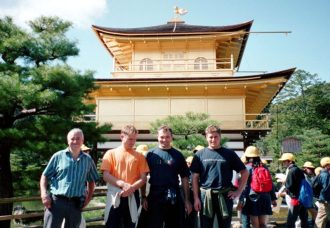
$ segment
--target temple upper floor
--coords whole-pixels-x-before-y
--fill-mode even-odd
[[[216,58],[214,55],[214,51],[212,47],[199,50],[191,48],[188,50],[180,50],[179,48],[175,50],[161,51],[153,50],[147,51],[143,48],[135,51],[135,55],[130,63],[121,64],[116,61],[113,62],[113,67],[112,74],[114,78],[148,78],[171,77],[224,77],[233,76],[235,72],[233,54],[228,58]]]
[[[189,25],[182,22],[170,22],[164,25],[136,28],[109,28],[94,26],[92,27],[101,41],[113,58],[113,68],[111,73],[114,78],[142,78],[177,77],[224,77],[233,76],[240,64],[252,24],[252,21],[240,24],[228,26],[205,26]]]

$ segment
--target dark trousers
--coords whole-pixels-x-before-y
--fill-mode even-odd
[[[227,218],[223,218],[220,210],[218,198],[218,193],[212,193],[212,205],[214,213],[214,214],[211,218],[204,215],[202,215],[203,208],[202,208],[200,217],[201,221],[201,228],[213,228],[214,216],[217,216],[218,226],[220,228],[230,228],[231,226],[232,214],[233,204],[233,200],[229,199],[225,193],[224,196],[229,216]],[[201,193],[201,199],[202,205],[205,197],[205,193]]]
[[[242,228],[250,228],[250,216],[245,214],[241,213],[241,218]]]
[[[189,192],[190,196],[190,200],[192,207],[192,211],[188,216],[186,212],[185,214],[184,223],[184,228],[193,228],[197,227],[197,211],[194,210],[194,201],[193,192],[191,188]],[[183,191],[182,193],[182,198],[183,196]],[[182,192],[182,189],[181,190]]]
[[[44,214],[44,228],[60,228],[63,221],[65,218],[65,228],[79,228],[79,226],[81,222],[81,209],[77,207],[77,201],[75,200],[70,199],[58,198],[54,195],[52,198],[52,203],[51,208],[47,209],[46,210]]]
[[[300,204],[301,205],[295,206],[293,206],[289,207],[287,219],[287,223],[286,227],[289,228],[295,228],[295,223],[298,217],[298,215],[301,221],[301,227],[303,228],[307,228],[308,226],[308,213],[306,208]]]
[[[149,212],[142,207],[141,210],[141,212],[140,212],[138,221],[137,228],[147,228],[148,226],[148,220]]]
[[[163,189],[151,189],[148,198],[148,228],[163,228],[161,227],[170,228],[179,228],[183,227],[184,209],[183,201],[180,195],[179,190],[177,190],[177,201],[173,204],[170,202],[166,201],[166,191]]]
[[[135,227],[135,223],[133,223],[131,217],[129,209],[128,201],[128,197],[121,197],[119,207],[115,208],[111,207],[109,214],[108,219],[105,225],[106,228],[133,228]],[[135,190],[135,197],[137,205],[137,207],[140,203],[139,196],[139,192]]]
[[[197,212],[193,209],[191,213],[188,215],[186,215],[184,225],[185,228],[192,228],[197,227]]]

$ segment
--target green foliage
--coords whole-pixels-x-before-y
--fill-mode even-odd
[[[70,57],[78,55],[79,51],[76,45],[76,41],[71,41],[66,37],[66,33],[71,27],[71,23],[55,17],[41,17],[29,23],[31,30],[27,31],[15,25],[10,17],[0,18],[0,147],[1,153],[5,156],[0,156],[1,164],[7,164],[6,169],[1,172],[0,181],[8,186],[0,186],[0,195],[9,195],[2,192],[10,191],[11,178],[10,161],[14,173],[13,177],[16,195],[33,191],[37,192],[40,175],[51,155],[57,151],[66,147],[66,134],[72,127],[79,127],[85,132],[85,144],[92,145],[105,140],[101,135],[111,129],[111,125],[99,126],[95,123],[81,121],[83,116],[94,112],[95,106],[84,103],[89,99],[88,94],[95,89],[92,70],[83,73],[76,71],[64,62]]]
[[[271,124],[272,131],[264,138],[257,142],[257,146],[265,153],[273,156],[275,163],[273,168],[279,167],[276,162],[281,153],[281,141],[287,137],[293,136],[299,138],[302,143],[302,152],[299,153],[297,162],[300,166],[306,161],[312,161],[315,165],[319,165],[319,161],[322,156],[330,156],[330,143],[329,139],[330,131],[330,109],[328,108],[330,104],[330,83],[320,81],[317,75],[301,70],[297,70],[287,84],[280,93],[278,97],[269,109],[273,118]]]
[[[151,122],[151,126],[150,130],[152,133],[156,133],[159,126],[163,125],[163,124],[167,125],[171,127],[175,135],[181,135],[186,136],[194,134],[199,134],[203,133],[206,127],[212,124],[216,125],[220,125],[217,121],[209,119],[209,115],[205,113],[198,113],[188,112],[184,114],[186,115],[177,115],[169,116],[164,119],[159,119],[152,123]]]
[[[162,125],[166,125],[170,127],[173,131],[173,146],[178,149],[183,153],[185,157],[192,155],[192,150],[198,145],[207,146],[207,142],[203,135],[205,130],[207,126],[211,125],[220,125],[220,123],[214,120],[209,119],[209,115],[205,113],[198,113],[188,112],[184,115],[169,116],[163,119],[159,119],[151,123],[151,127],[150,131],[155,134],[157,134],[157,129]],[[229,140],[223,138],[221,144],[223,145]]]
[[[3,61],[8,64],[18,64],[17,60],[21,60],[23,64],[26,62],[39,66],[43,64],[49,63],[54,60],[59,61],[66,61],[68,57],[78,55],[79,51],[76,45],[76,41],[70,41],[65,35],[65,34],[71,26],[71,23],[62,20],[56,17],[40,17],[34,21],[30,21],[29,24],[32,30],[32,33],[28,33],[14,24],[11,18],[7,17],[0,20],[0,51]]]
[[[175,136],[173,141],[173,145],[174,147],[179,149],[184,155],[186,157],[193,154],[193,149],[198,145],[206,146],[207,144],[207,143],[204,136],[199,134],[194,134],[192,135],[187,135],[186,137],[180,136]]]
[[[207,144],[207,143],[204,136],[200,134],[194,134],[192,135],[188,135],[186,138],[181,136],[175,136],[174,139],[173,145],[178,148],[183,149],[190,151],[191,151],[198,145],[206,146]]]
[[[323,134],[320,130],[316,129],[310,129],[312,130],[307,130],[301,135],[296,136],[302,141],[302,151],[297,162],[297,164],[301,167],[302,167],[304,162],[309,161],[313,163],[315,167],[320,165],[320,160],[321,158],[326,156],[330,156],[330,139],[329,135],[327,135]]]
[[[27,54],[27,47],[29,43],[30,37],[27,33],[20,28],[14,24],[12,18],[8,17],[3,18],[5,19],[0,19],[0,51],[2,60],[9,65],[14,64],[15,60]]]
[[[315,85],[321,83],[321,82],[317,74],[312,74],[303,70],[298,70],[294,72],[293,76],[290,80],[285,86],[285,87],[275,99],[275,103],[282,103],[285,101],[292,99],[300,98],[304,99],[305,97],[306,90]],[[303,102],[300,102],[299,106],[303,110],[307,104]]]

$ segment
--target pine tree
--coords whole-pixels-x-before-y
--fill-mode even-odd
[[[11,17],[0,18],[0,157],[0,199],[14,196],[11,160],[14,164],[13,171],[25,168],[25,171],[31,171],[39,180],[40,170],[47,161],[51,154],[66,146],[66,133],[73,127],[80,127],[87,132],[86,139],[93,140],[100,138],[100,133],[110,127],[108,126],[98,128],[96,123],[87,123],[77,120],[84,115],[92,113],[94,109],[94,105],[86,105],[85,101],[89,99],[87,94],[94,90],[93,75],[91,71],[83,73],[74,70],[65,63],[68,57],[78,55],[79,51],[75,41],[70,40],[65,36],[72,24],[55,17],[42,17],[30,22],[29,25],[31,30],[27,31],[15,25]],[[12,204],[0,204],[0,215],[7,215],[12,213]],[[0,227],[10,227],[10,221],[0,222]]]

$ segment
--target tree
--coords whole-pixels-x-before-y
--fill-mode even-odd
[[[274,102],[276,103],[280,103],[287,100],[293,99],[299,97],[305,98],[305,94],[307,89],[314,85],[318,84],[321,82],[317,74],[312,74],[303,70],[298,69],[300,70],[295,71],[293,76],[290,80],[285,86],[284,88],[276,98]],[[302,105],[308,105],[304,102],[302,102]]]
[[[302,167],[304,162],[309,161],[313,163],[315,167],[320,165],[320,160],[322,157],[329,156],[330,154],[330,139],[329,135],[327,135],[323,134],[320,130],[315,129],[312,129],[304,131],[304,134],[296,136],[302,141],[302,151],[299,155],[299,160],[298,158],[297,164],[301,167]]]
[[[184,115],[179,115],[169,116],[163,119],[159,119],[151,123],[151,127],[150,129],[151,133],[157,133],[157,129],[162,125],[166,125],[170,126],[173,131],[174,138],[173,141],[174,146],[181,150],[185,155],[191,154],[191,152],[197,145],[201,145],[206,146],[206,141],[203,135],[206,127],[212,124],[215,125],[219,125],[221,124],[217,121],[209,119],[209,115],[205,113],[198,113],[188,112]],[[222,139],[222,144],[226,143],[226,139]]]
[[[309,110],[308,121],[311,127],[311,128],[315,128],[320,129],[323,134],[330,135],[330,108],[329,110],[330,104],[330,83],[321,82],[311,87],[306,91],[307,97],[307,102],[310,106],[311,108]]]
[[[276,159],[280,156],[281,150],[280,142],[287,137],[291,136],[298,137],[302,143],[302,152],[299,156],[298,164],[306,160],[310,160],[318,163],[317,161],[321,148],[329,148],[329,141],[325,138],[329,138],[330,130],[330,114],[329,110],[330,100],[330,83],[322,82],[316,74],[311,74],[302,70],[297,70],[287,84],[280,93],[278,97],[269,109],[273,118],[271,124],[271,133],[257,143],[261,148]],[[318,145],[320,142],[323,146]]]
[[[171,127],[173,131],[174,134],[179,135],[186,137],[193,134],[199,134],[204,132],[205,128],[209,125],[213,124],[215,125],[219,125],[219,122],[212,120],[209,119],[209,115],[205,113],[198,113],[188,112],[184,114],[186,115],[177,115],[169,116],[163,119],[159,119],[154,122],[151,123],[151,127],[150,130],[152,133],[156,133],[159,126],[163,124],[165,124]]]
[[[281,126],[281,130],[287,132],[286,136],[287,135],[292,134],[302,134],[305,129],[320,129],[322,133],[329,134],[330,132],[329,123],[330,125],[330,116],[329,109],[327,108],[330,103],[330,91],[329,93],[330,84],[323,82],[319,82],[316,84],[312,85],[305,90],[303,95],[298,96],[282,102],[272,105],[271,111],[279,116],[275,122]]]
[[[36,174],[40,176],[40,169],[47,161],[52,153],[58,151],[61,147],[66,146],[66,134],[71,127],[81,127],[86,133],[86,139],[95,142],[99,139],[102,132],[109,130],[110,125],[100,126],[95,123],[90,123],[75,121],[84,115],[92,113],[94,109],[94,105],[88,105],[84,102],[89,99],[88,94],[95,89],[93,81],[93,72],[89,71],[82,73],[75,71],[65,63],[68,57],[78,55],[78,49],[75,42],[68,39],[65,35],[72,24],[55,17],[42,17],[28,23],[32,31],[26,31],[14,24],[12,18],[6,17],[0,20],[0,156],[0,198],[12,197],[14,193],[13,184],[13,178],[11,170],[11,156],[15,166],[14,171],[20,168],[27,171],[39,170]],[[11,214],[12,204],[0,204],[0,215]],[[0,227],[10,227],[10,221],[0,222]]]

